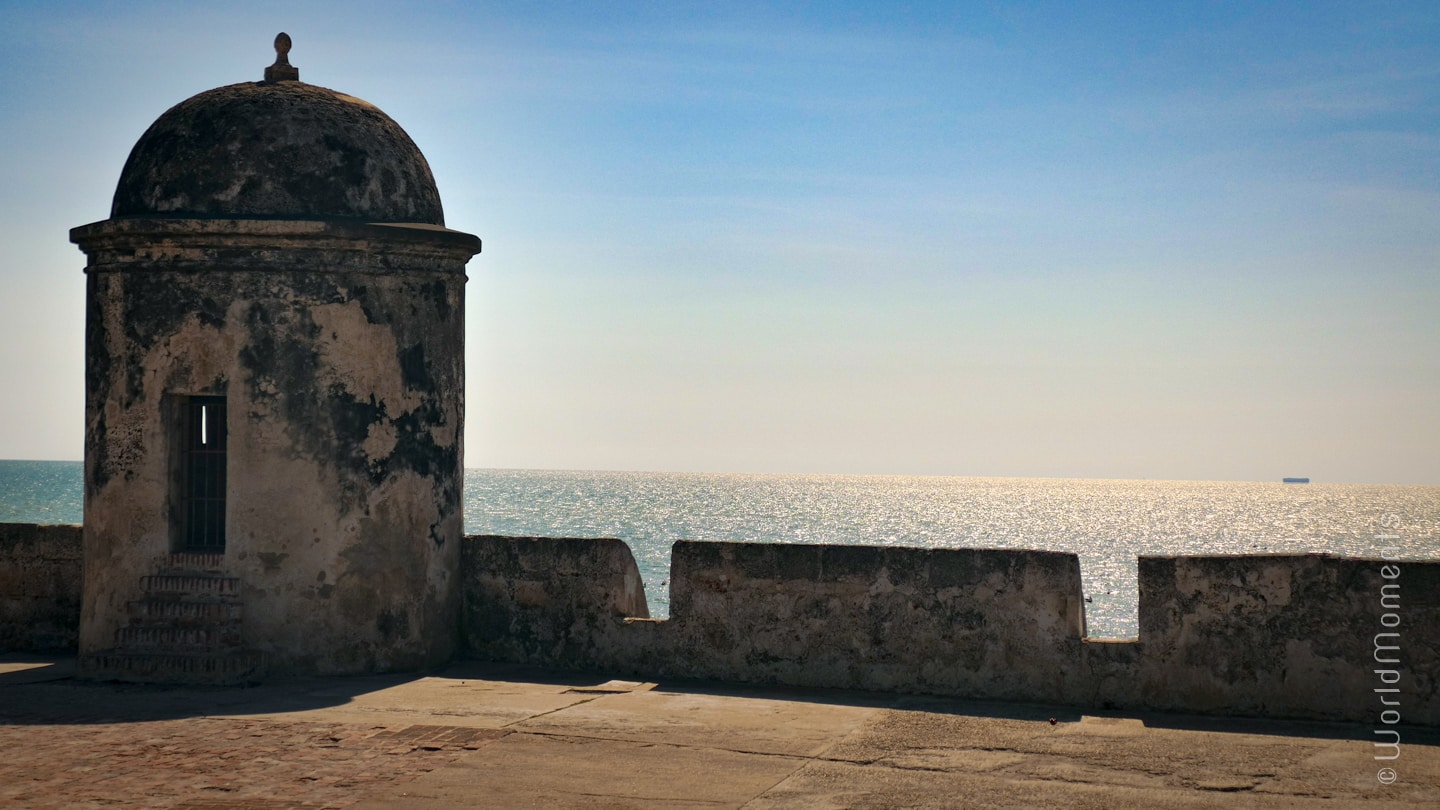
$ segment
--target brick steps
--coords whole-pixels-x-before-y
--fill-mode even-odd
[[[240,582],[237,578],[202,574],[163,574],[142,577],[142,590],[148,595],[170,595],[182,598],[216,598],[239,597]]]
[[[142,599],[129,603],[130,620],[116,631],[114,648],[81,657],[80,675],[95,679],[142,682],[231,685],[255,683],[263,678],[266,663],[262,652],[243,649],[241,580],[224,575],[224,556],[219,554],[176,553],[164,560],[158,573],[141,577]]]
[[[173,574],[222,574],[224,570],[224,554],[178,552],[170,554],[164,563],[164,567],[167,572]]]
[[[180,601],[172,599],[153,598],[129,603],[131,623],[149,624],[163,622],[175,625],[196,626],[205,626],[229,622],[240,622],[244,608],[239,602],[201,601]]]
[[[173,683],[223,685],[240,685],[256,683],[264,677],[264,654],[254,651],[235,651],[217,654],[173,654],[126,652],[114,650],[84,656],[80,662],[80,674],[93,679],[145,683]]]
[[[138,652],[154,653],[195,654],[218,653],[238,649],[241,644],[240,626],[238,621],[224,625],[190,627],[178,626],[131,625],[118,629],[116,636],[116,648]]]

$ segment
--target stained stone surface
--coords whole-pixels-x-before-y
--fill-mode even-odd
[[[1440,561],[1409,561],[1400,565],[1311,554],[1140,558],[1139,639],[1086,638],[1080,570],[1077,555],[1042,551],[678,541],[672,548],[669,619],[655,620],[623,610],[637,600],[633,556],[619,540],[466,537],[464,630],[469,654],[486,659],[551,666],[613,669],[641,677],[707,677],[736,681],[1064,703],[1095,708],[1153,709],[1262,717],[1440,724]]]
[[[67,651],[75,649],[81,600],[81,554],[80,527],[0,523],[0,651]]]
[[[465,264],[481,248],[478,237],[446,229],[434,177],[416,145],[396,122],[365,100],[291,79],[219,87],[183,101],[162,115],[136,143],[117,185],[110,219],[74,228],[70,237],[87,255],[85,565],[78,638],[82,677],[124,675],[85,662],[120,662],[144,680],[187,682],[190,667],[139,666],[139,654],[215,655],[209,635],[191,634],[184,645],[154,627],[137,635],[133,605],[151,598],[143,583],[175,566],[174,555],[196,550],[188,531],[195,456],[183,425],[198,399],[223,408],[225,449],[205,451],[217,471],[202,479],[206,491],[223,493],[218,549],[205,574],[235,582],[235,621],[215,630],[266,661],[268,672],[350,673],[418,669],[450,661],[456,648],[463,442]],[[185,603],[208,597],[187,591],[165,597]],[[276,43],[281,64],[290,44],[282,34]]]
[[[134,147],[121,174],[112,205],[111,218],[162,216],[173,218],[266,218],[445,224],[440,199],[429,165],[407,133],[391,118],[369,102],[329,89],[296,81],[240,83],[209,90],[177,104],[154,122]]]

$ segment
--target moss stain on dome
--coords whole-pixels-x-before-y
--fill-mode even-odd
[[[190,218],[268,218],[444,224],[442,206],[429,165],[413,142],[396,122],[373,105],[343,93],[294,81],[234,84],[198,94],[165,112],[136,143],[122,172],[112,206],[111,218],[160,216]]]

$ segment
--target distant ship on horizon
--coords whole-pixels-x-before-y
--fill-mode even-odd
[[[1310,483],[1310,479],[1307,477],[1282,477],[1282,483],[1293,484],[1306,484]]]

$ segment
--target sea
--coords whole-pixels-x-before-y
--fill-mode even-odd
[[[904,476],[733,474],[469,469],[465,470],[464,519],[466,534],[620,538],[631,547],[642,575],[652,617],[668,616],[669,551],[675,540],[861,544],[931,548],[1021,548],[1074,552],[1081,563],[1088,632],[1091,637],[1125,638],[1137,635],[1137,557],[1141,555],[1284,554],[1319,552],[1378,560],[1384,548],[1396,559],[1440,559],[1440,487],[1408,485]],[[82,510],[82,466],[79,462],[0,461],[0,522],[80,523]]]

